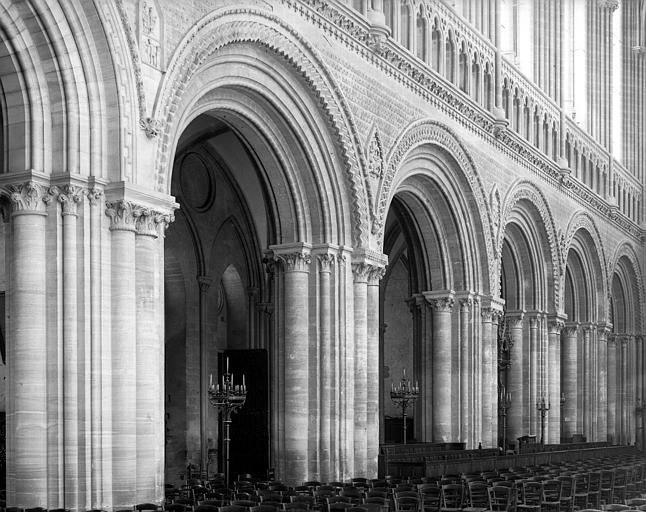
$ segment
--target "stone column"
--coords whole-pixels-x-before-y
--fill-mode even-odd
[[[608,324],[602,324],[598,326],[598,344],[597,348],[598,368],[597,382],[598,404],[596,419],[598,431],[597,432],[597,441],[606,441],[608,429],[607,420],[608,399],[607,394],[608,377],[607,360],[607,337],[609,330]]]
[[[460,428],[460,441],[466,443],[467,448],[474,448],[473,442],[470,438],[473,430],[473,418],[471,412],[470,404],[473,390],[470,385],[470,378],[475,370],[471,367],[470,355],[472,352],[472,348],[470,344],[470,314],[473,303],[473,299],[470,294],[459,299],[460,307],[459,326],[460,360],[460,420],[459,424]]]
[[[555,315],[549,319],[548,350],[548,375],[547,382],[549,400],[551,404],[551,408],[548,414],[547,435],[547,440],[549,444],[556,444],[560,443],[561,433],[561,407],[560,403],[561,389],[561,382],[560,335],[564,325],[564,319]]]
[[[636,408],[635,421],[635,434],[637,447],[642,451],[644,447],[644,414],[643,410],[644,402],[643,388],[644,376],[644,367],[643,363],[644,353],[643,340],[642,336],[638,335],[635,338],[635,355],[634,371],[635,379],[635,396],[634,405],[640,407],[638,412]]]
[[[525,377],[522,371],[523,347],[523,320],[525,313],[524,311],[514,311],[505,313],[505,317],[509,331],[509,338],[512,343],[510,367],[507,372],[507,392],[511,394],[512,402],[511,407],[507,413],[507,427],[508,431],[507,438],[510,442],[514,442],[523,434],[522,425],[524,404],[523,401],[523,392]]]
[[[452,330],[451,313],[455,300],[453,291],[424,292],[426,300],[431,304],[433,311],[433,335],[432,348],[433,360],[432,369],[433,375],[432,379],[433,385],[432,397],[433,409],[433,442],[453,442],[452,435],[453,428],[452,419],[452,391],[451,387],[452,377]]]
[[[491,446],[493,447],[498,446],[498,434],[499,428],[497,411],[499,410],[498,397],[498,377],[497,338],[498,328],[499,322],[502,316],[502,304],[497,303],[492,315],[492,344],[491,348],[492,352],[492,356],[490,364],[490,375],[492,376],[488,384],[489,392],[492,398],[492,409],[493,407],[491,422],[492,433]]]
[[[379,408],[380,363],[379,350],[379,339],[380,317],[379,311],[380,301],[380,282],[385,273],[385,268],[373,265],[368,277],[367,298],[367,400],[367,455],[366,478],[377,478],[378,468],[379,442],[379,427],[380,423]]]
[[[417,439],[422,442],[433,442],[433,375],[432,370],[433,364],[432,335],[432,313],[431,306],[421,293],[413,297],[411,308],[414,309],[416,337],[415,360],[416,364],[414,365],[415,377],[419,380],[420,390],[420,396],[416,403],[415,416]]]
[[[569,438],[577,433],[577,407],[578,385],[577,374],[578,352],[577,332],[579,326],[578,322],[570,322],[565,324],[562,333],[561,362],[561,389],[565,397],[565,402],[562,407],[562,424],[563,430],[562,437]]]
[[[354,470],[357,477],[365,477],[367,470],[367,462],[366,458],[367,450],[367,396],[368,376],[367,359],[368,353],[367,284],[371,266],[366,263],[353,263],[354,287],[354,337],[355,343],[354,362],[355,366],[354,407]]]
[[[10,264],[10,299],[12,317],[9,326],[7,349],[8,370],[7,385],[6,438],[7,450],[7,505],[25,508],[41,506],[47,507],[48,490],[47,485],[47,370],[46,221],[47,213],[44,201],[49,197],[44,186],[34,181],[29,181],[23,184],[7,186],[7,190],[11,204],[11,221],[13,245]]]
[[[583,417],[583,432],[586,437],[586,440],[591,441],[593,440],[592,432],[591,415],[592,401],[591,399],[592,393],[591,348],[591,336],[592,324],[585,324],[583,327],[583,338],[582,342],[583,352],[580,356],[580,361],[583,367],[583,395],[582,408],[581,412]]]
[[[137,502],[136,479],[137,456],[136,447],[137,388],[136,345],[136,310],[135,231],[134,204],[124,200],[106,202],[106,213],[110,219],[111,243],[111,299],[112,327],[111,338],[112,342],[111,365],[112,380],[111,384],[112,394],[112,488],[111,505],[115,508],[130,507]]]
[[[208,461],[208,448],[207,444],[208,434],[207,421],[209,417],[209,408],[210,406],[208,398],[207,385],[209,381],[209,363],[209,342],[207,339],[207,320],[209,316],[208,292],[212,282],[211,278],[205,275],[196,276],[198,287],[198,312],[199,360],[199,376],[198,380],[199,398],[200,442],[200,455],[201,467],[205,468]],[[149,244],[142,243],[142,237],[138,235],[137,247],[139,253],[140,248]],[[139,258],[144,256],[138,256],[138,267],[139,265]]]
[[[491,372],[492,367],[491,363],[491,359],[494,355],[492,349],[492,308],[486,306],[481,309],[482,325],[482,341],[481,378],[479,383],[481,399],[481,409],[482,427],[480,437],[480,441],[484,449],[496,446],[492,441],[494,434],[497,438],[497,432],[492,432],[492,416],[497,415],[497,401],[495,405],[491,391],[491,382],[494,377]]]
[[[103,190],[92,184],[87,193],[89,208],[89,312],[92,321],[90,326],[91,376],[90,392],[91,396],[90,426],[91,434],[91,454],[96,463],[91,465],[91,479],[92,483],[90,506],[94,509],[99,509],[108,502],[105,491],[111,487],[110,478],[112,473],[110,449],[103,444],[104,425],[111,425],[111,396],[109,392],[111,376],[109,371],[103,371],[108,344],[104,343],[102,323],[103,313],[101,289],[103,264],[102,237],[103,233],[102,224],[105,218],[103,204]]]
[[[138,208],[133,212],[136,221],[135,249],[136,327],[136,480],[137,502],[152,502],[161,503],[164,498],[164,460],[158,443],[160,439],[159,431],[164,425],[164,409],[159,397],[164,395],[163,381],[158,378],[159,372],[163,370],[155,363],[164,352],[163,326],[158,324],[160,315],[156,286],[157,273],[161,262],[159,257],[160,245],[157,240],[160,232],[165,229],[171,218],[170,214],[166,214],[146,208]],[[200,390],[205,389],[208,381],[206,377],[206,360],[205,356],[201,368]],[[201,444],[206,447],[205,428]],[[202,463],[206,466],[206,453]],[[204,421],[208,411],[203,411]]]
[[[620,339],[619,352],[618,357],[619,361],[618,368],[618,380],[619,394],[618,401],[619,429],[619,440],[620,444],[626,444],[628,441],[627,433],[628,429],[627,412],[627,406],[626,402],[627,394],[627,358],[628,336],[623,334]]]
[[[278,477],[291,486],[300,483],[308,471],[308,424],[309,384],[308,380],[309,324],[309,292],[310,246],[302,243],[296,243],[271,247],[282,268],[283,274],[282,304],[283,308],[283,339],[278,342],[278,356],[284,363],[283,373],[279,377],[279,394],[284,405],[282,423],[279,427],[279,435],[283,438],[282,449],[277,455],[284,473]]]
[[[319,360],[320,368],[320,428],[320,437],[319,472],[322,481],[330,481],[331,431],[331,421],[338,421],[337,411],[331,408],[331,398],[334,386],[333,378],[332,335],[331,296],[331,272],[334,264],[335,256],[327,251],[316,255],[319,269],[319,320],[320,356]]]
[[[63,352],[62,356],[63,368],[63,391],[64,471],[65,506],[73,509],[84,508],[86,501],[85,490],[87,484],[85,470],[85,455],[83,451],[83,438],[85,434],[82,415],[84,404],[82,398],[84,394],[83,384],[85,380],[84,356],[85,348],[78,340],[78,291],[77,230],[78,206],[83,197],[83,189],[73,185],[65,185],[60,187],[52,186],[49,193],[61,204],[62,222],[62,266],[63,280],[62,284],[63,298]]]
[[[610,333],[607,338],[607,352],[606,356],[607,366],[607,441],[615,445],[618,441],[617,428],[617,416],[616,414],[617,400],[617,340],[615,334]]]
[[[540,392],[539,391],[539,346],[540,344],[539,327],[541,320],[541,314],[536,314],[530,318],[530,326],[529,349],[527,353],[529,361],[529,374],[528,378],[529,384],[529,400],[528,409],[530,421],[529,426],[529,434],[538,436],[540,433],[540,418],[536,406]]]

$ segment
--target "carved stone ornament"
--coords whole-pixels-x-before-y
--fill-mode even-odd
[[[157,238],[159,234],[159,226],[163,221],[163,215],[160,213],[148,208],[140,207],[136,207],[133,212],[137,234],[143,236],[149,236],[155,238]]]
[[[149,117],[144,117],[146,118],[141,118],[139,123],[141,128],[143,129],[145,133],[148,138],[153,138],[157,137],[160,133],[162,129],[162,124],[159,120],[153,119]]]
[[[91,206],[95,206],[99,204],[101,200],[105,196],[103,190],[97,187],[91,187],[86,193],[88,198],[88,202],[89,202]]]
[[[276,259],[282,263],[285,272],[308,272],[311,261],[311,257],[310,254],[302,251],[297,251],[291,253],[279,254],[275,255]]]
[[[598,0],[598,7],[602,9],[609,9],[610,11],[614,11],[618,8],[619,4],[619,0]]]
[[[367,169],[369,177],[373,179],[379,180],[382,178],[384,170],[383,151],[381,142],[379,132],[375,130],[368,146],[366,160]]]
[[[110,218],[110,231],[117,230],[136,231],[136,219],[134,214],[137,207],[131,202],[122,200],[107,202],[105,214]]]
[[[427,299],[432,308],[436,311],[441,312],[450,312],[455,304],[455,299],[452,297],[441,297],[437,298],[429,298]]]
[[[15,185],[9,185],[7,189],[12,208],[12,213],[38,213],[45,214],[45,206],[52,199],[47,188],[33,181],[29,181],[24,183]]]
[[[55,186],[50,187],[49,192],[61,205],[63,216],[70,215],[76,216],[78,213],[78,205],[82,202],[84,195],[84,189],[80,187],[68,184],[61,187]]]
[[[142,62],[158,69],[161,67],[161,14],[153,0],[144,0],[140,2],[140,38],[139,43],[141,58]]]
[[[320,272],[324,272],[327,273],[331,272],[332,267],[336,258],[334,255],[327,253],[317,255],[317,259],[319,264]]]

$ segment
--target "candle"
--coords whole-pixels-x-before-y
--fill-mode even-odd
[[[210,380],[209,387],[210,389],[213,385],[212,372],[210,375]]]
[[[242,384],[242,388],[244,392],[246,389],[245,380],[245,376],[243,373]]]
[[[226,373],[229,373],[229,357],[227,357],[226,360]]]

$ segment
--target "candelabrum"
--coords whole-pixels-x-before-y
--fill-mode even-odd
[[[544,395],[537,401],[536,406],[537,410],[540,411],[541,417],[541,444],[543,445],[545,444],[545,440],[544,436],[545,432],[545,417],[551,406],[551,403],[546,403]]]
[[[214,385],[212,374],[210,378],[208,393],[210,403],[223,415],[224,433],[225,455],[225,478],[227,490],[229,488],[230,476],[229,470],[230,452],[230,433],[231,417],[232,413],[237,412],[245,404],[247,392],[244,373],[242,377],[242,384],[235,385],[233,374],[229,372],[229,358],[226,358],[226,370],[222,377],[222,382]]]
[[[390,396],[393,403],[402,409],[403,431],[403,444],[406,444],[406,436],[407,432],[406,425],[406,420],[407,416],[406,411],[409,406],[412,406],[419,396],[419,387],[417,381],[414,386],[406,376],[406,371],[404,368],[402,380],[396,386],[392,382]]]
[[[502,417],[502,444],[503,454],[506,454],[507,446],[507,413],[508,409],[510,409],[512,401],[511,398],[511,392],[506,392],[505,387],[502,385],[499,391],[498,403],[500,414]]]

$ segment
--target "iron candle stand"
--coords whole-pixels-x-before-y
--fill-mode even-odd
[[[226,360],[226,371],[222,376],[222,384],[213,384],[212,374],[211,376],[208,390],[209,402],[223,415],[225,452],[225,474],[226,488],[229,489],[230,477],[229,467],[230,459],[230,433],[231,417],[232,413],[237,412],[245,404],[247,392],[244,373],[242,379],[242,384],[234,385],[233,378],[233,374],[229,372],[229,357]]]
[[[394,404],[402,409],[403,431],[403,444],[406,444],[407,437],[406,420],[407,416],[406,411],[409,406],[412,406],[419,396],[419,387],[417,381],[414,386],[406,376],[406,371],[404,368],[403,373],[403,377],[396,387],[392,382],[390,396]]]
[[[544,395],[537,402],[536,406],[538,411],[540,411],[541,415],[541,444],[544,445],[545,443],[544,437],[545,423],[545,419],[546,415],[549,410],[551,405],[549,402],[546,404]]]

